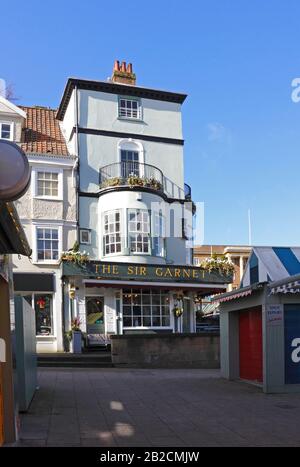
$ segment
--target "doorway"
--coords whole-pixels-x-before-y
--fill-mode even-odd
[[[87,343],[88,347],[95,346],[100,346],[107,345],[107,339],[105,333],[105,325],[104,302],[104,296],[86,296],[86,312],[87,334]]]

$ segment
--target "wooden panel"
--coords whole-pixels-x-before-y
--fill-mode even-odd
[[[247,380],[262,382],[263,376],[262,342],[262,316],[261,309],[256,309],[240,312],[239,317],[239,346],[240,368],[240,378]]]
[[[2,371],[2,367],[1,369],[2,364],[0,362],[0,446],[2,446],[4,442],[4,424],[3,405],[3,390]]]

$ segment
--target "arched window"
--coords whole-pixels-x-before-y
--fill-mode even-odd
[[[129,177],[130,175],[143,176],[143,169],[142,165],[144,157],[143,156],[143,147],[141,143],[133,141],[132,139],[127,139],[119,142],[118,147],[120,164],[121,166],[121,176],[125,178]]]

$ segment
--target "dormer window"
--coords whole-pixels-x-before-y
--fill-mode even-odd
[[[141,119],[141,107],[139,99],[135,99],[119,97],[119,118],[129,119],[133,119],[137,120]]]
[[[12,123],[0,122],[0,135],[1,139],[12,140],[13,140],[13,130],[12,132],[13,125]]]

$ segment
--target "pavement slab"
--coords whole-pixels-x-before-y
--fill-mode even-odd
[[[184,370],[93,368],[39,368],[39,388],[27,413],[21,415],[21,425],[20,438],[16,446],[96,446],[103,447],[124,446],[167,447],[250,446],[300,446],[300,436],[298,428],[300,423],[300,394],[265,395],[258,386],[243,383],[227,381],[221,378],[218,370],[200,370],[188,369]]]

